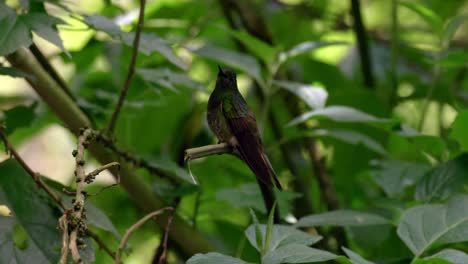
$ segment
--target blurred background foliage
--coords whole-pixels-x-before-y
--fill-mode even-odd
[[[371,0],[351,1],[339,0],[219,1],[160,0],[147,2],[136,71],[115,130],[115,145],[171,174],[177,184],[139,167],[132,167],[153,192],[170,204],[177,204],[177,212],[187,224],[209,239],[217,251],[249,261],[258,261],[258,252],[244,238],[244,231],[252,222],[249,207],[265,222],[265,209],[253,175],[243,162],[229,155],[217,155],[184,163],[184,149],[217,143],[205,120],[207,100],[214,87],[218,65],[232,67],[237,71],[239,88],[257,117],[267,152],[285,190],[278,194],[281,216],[290,223],[297,221],[310,232],[312,226],[321,226],[317,231],[324,239],[317,246],[340,255],[344,246],[377,263],[408,263],[412,260],[424,263],[447,263],[416,260],[434,254],[449,246],[457,251],[442,253],[460,257],[458,263],[467,263],[468,218],[466,214],[468,182],[468,22],[468,2],[463,0],[443,1],[427,0],[387,1]],[[78,105],[98,130],[106,128],[128,71],[140,1],[33,1],[26,1],[10,1],[0,4],[0,57],[34,42],[63,79]],[[26,161],[35,171],[66,186],[74,186],[72,153],[76,140],[65,124],[23,79],[28,74],[10,66],[6,56],[0,60],[0,105],[7,135]],[[123,188],[115,187],[87,201],[99,212],[98,220],[106,224],[91,226],[111,248],[117,248],[119,235],[143,215]],[[130,240],[131,251],[124,263],[150,263],[161,238],[161,231],[147,223]],[[359,214],[346,218],[346,210],[312,224],[302,217],[345,209],[359,210],[387,219],[388,223],[353,224]],[[456,203],[460,216],[458,224],[439,231],[433,229],[444,225],[433,219],[447,212],[441,207]],[[0,189],[0,212],[7,215],[14,203],[8,191]],[[182,262],[189,257],[179,250],[176,243],[169,243],[169,263]],[[352,5],[359,2],[365,35],[356,34],[356,17]],[[95,263],[112,263],[112,259],[96,246]],[[91,190],[114,181],[108,173],[98,177]],[[29,237],[14,229],[15,248]],[[409,208],[428,209],[427,215],[413,216]],[[0,177],[15,177],[6,165]],[[99,164],[89,155],[89,171]],[[428,241],[414,237],[417,232],[428,234]],[[441,239],[440,232],[459,236]],[[5,178],[0,184],[5,190],[10,183]],[[368,263],[354,259],[346,252],[353,263]]]

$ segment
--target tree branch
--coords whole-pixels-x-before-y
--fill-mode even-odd
[[[32,87],[52,110],[73,133],[78,134],[81,127],[90,127],[90,122],[88,118],[76,104],[44,70],[27,50],[21,48],[11,54],[6,56],[11,65],[29,75],[26,79]],[[163,199],[155,194],[145,182],[131,168],[128,163],[121,163],[121,184],[129,194],[130,198],[145,212],[151,212],[163,207],[166,205]],[[170,239],[176,242],[179,250],[186,256],[191,256],[197,253],[204,252],[215,251],[215,247],[203,236],[176,214],[173,221],[173,227],[169,233]],[[101,164],[111,163],[119,158],[102,146],[97,144],[90,145],[90,151]],[[163,216],[157,219],[159,226],[164,227],[167,221],[167,217]],[[116,175],[116,170],[111,170],[112,174]],[[192,243],[187,243],[187,241],[192,241]]]
[[[123,250],[125,247],[131,234],[135,231],[145,223],[152,218],[157,216],[161,214],[167,210],[173,210],[173,208],[171,207],[166,207],[150,213],[143,217],[143,218],[139,220],[128,229],[122,238],[115,256],[115,261],[117,264],[121,264],[121,257]],[[172,221],[171,217],[167,219],[169,219]],[[170,223],[169,220],[168,223]],[[168,228],[167,225],[166,228]]]
[[[146,0],[140,0],[140,4],[139,17],[135,35],[133,43],[133,50],[131,59],[126,79],[120,93],[120,95],[116,106],[107,129],[107,134],[112,134],[115,127],[120,112],[130,85],[131,80],[134,74],[136,61],[138,53],[139,48],[140,36],[144,21],[144,15]]]
[[[226,143],[219,143],[221,144],[209,145],[208,145],[200,147],[188,149],[185,150],[184,159],[186,161],[192,160],[212,155],[221,154],[227,153],[237,155],[232,146]]]
[[[365,86],[370,89],[374,88],[374,80],[372,72],[372,63],[371,58],[369,53],[370,53],[366,31],[364,27],[361,15],[360,5],[359,0],[351,0],[351,12],[354,19],[353,26],[358,44],[359,51],[361,62],[361,67],[363,75],[364,81]]]

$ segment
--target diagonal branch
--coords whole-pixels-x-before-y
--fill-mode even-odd
[[[107,134],[112,134],[115,127],[120,112],[130,85],[130,83],[135,71],[135,66],[139,48],[140,39],[140,35],[143,27],[144,21],[144,15],[146,0],[140,0],[140,4],[139,17],[135,35],[133,43],[133,50],[131,59],[126,79],[120,93],[120,95],[116,106],[107,129]]]

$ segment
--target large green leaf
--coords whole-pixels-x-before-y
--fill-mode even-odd
[[[277,249],[273,251],[269,251],[269,253],[262,258],[262,264],[269,264],[292,263],[306,263],[321,262],[329,260],[336,259],[338,256],[329,252],[312,248],[305,245],[299,244],[288,244]]]
[[[435,243],[442,244],[468,241],[468,195],[461,195],[453,198],[444,204],[439,204],[416,206],[405,211],[401,218],[397,231],[399,236],[413,253],[416,257],[420,256]]]
[[[333,138],[353,145],[357,145],[361,144],[368,148],[368,149],[373,151],[381,155],[385,156],[387,153],[381,144],[376,141],[368,136],[358,132],[350,130],[338,129],[317,129],[310,132],[311,136],[322,138]]]
[[[301,99],[310,107],[313,109],[319,109],[324,107],[328,96],[328,92],[320,87],[304,84],[292,82],[283,81],[279,81],[275,80],[273,84],[285,89],[297,95]]]
[[[350,210],[337,210],[324,213],[311,215],[300,218],[298,222],[294,226],[301,227],[307,227],[324,226],[328,225],[333,226],[360,226],[379,225],[390,224],[389,220],[377,215],[365,212],[356,211]]]
[[[390,120],[378,118],[351,107],[343,106],[330,106],[328,107],[307,112],[298,117],[295,118],[289,122],[288,126],[296,125],[304,122],[309,119],[316,118],[318,119],[323,118],[332,120],[338,122],[372,123],[385,122],[389,122]]]
[[[13,238],[14,228],[18,223],[14,217],[8,217],[0,215],[0,263],[36,263],[40,264],[44,263],[52,263],[53,261],[47,258],[43,251],[41,250],[35,242],[29,238],[26,241],[26,248],[19,248],[15,243]]]
[[[465,135],[468,135],[468,110],[464,110],[459,112],[455,120],[452,125],[451,132],[451,137],[455,139],[460,144],[462,152],[463,151],[468,151],[468,137]]]
[[[57,263],[60,257],[61,239],[61,235],[57,227],[58,219],[60,216],[60,211],[43,190],[38,187],[32,179],[15,160],[10,159],[0,164],[0,185],[11,208],[17,221],[23,226],[31,239],[37,246],[47,260],[53,263]]]
[[[193,256],[188,260],[187,260],[186,264],[248,264],[248,262],[246,262],[240,259],[218,253],[208,253],[206,254],[197,254]]]
[[[206,45],[199,48],[191,50],[195,53],[206,58],[209,58],[216,61],[241,70],[245,73],[249,75],[259,82],[264,84],[264,82],[261,76],[261,69],[259,64],[257,60],[252,56],[235,51],[225,49],[211,45]]]
[[[416,199],[427,201],[446,198],[456,193],[468,183],[468,177],[466,177],[468,169],[468,153],[464,153],[454,159],[442,164],[435,168],[425,175],[417,185],[415,195]]]
[[[464,252],[458,250],[452,249],[445,249],[431,256],[426,258],[427,259],[437,258],[446,260],[453,264],[464,264],[468,263],[468,254]]]
[[[321,238],[320,236],[312,235],[302,231],[290,226],[280,225],[273,225],[270,243],[268,251],[274,251],[281,247],[291,244],[298,244],[302,245],[309,246],[319,241]],[[256,238],[255,224],[252,224],[246,229],[245,233],[250,243],[259,251],[262,249],[261,245],[258,245]],[[259,225],[262,239],[262,245],[264,245],[267,226],[263,224]]]
[[[394,160],[383,160],[379,161],[374,161],[372,164],[373,167],[370,172],[377,183],[385,192],[390,197],[395,197],[402,193],[406,187],[414,185],[430,170],[430,166],[428,164]]]

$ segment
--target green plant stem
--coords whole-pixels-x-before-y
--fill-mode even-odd
[[[51,109],[74,134],[78,135],[81,127],[90,127],[90,122],[88,118],[41,66],[27,50],[21,48],[6,57],[12,66],[30,75],[26,80]],[[142,180],[127,163],[121,163],[121,184],[129,194],[130,198],[145,212],[151,212],[166,206],[165,202],[151,190],[147,183]],[[177,249],[179,249],[184,256],[191,256],[196,253],[214,251],[215,247],[204,237],[190,226],[180,216],[175,215],[169,236],[177,245]],[[108,151],[101,145],[91,144],[90,151],[100,163],[105,164],[118,160],[118,157]],[[167,221],[167,216],[161,216],[156,220],[160,227],[165,228]],[[116,171],[110,170],[115,175]]]

